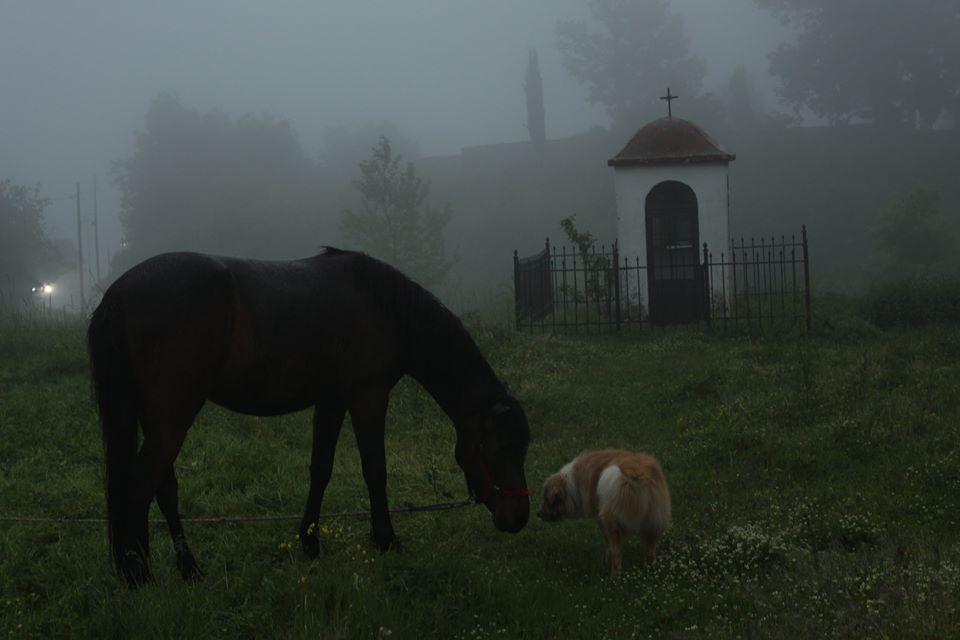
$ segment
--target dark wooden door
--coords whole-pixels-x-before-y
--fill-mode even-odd
[[[650,314],[651,321],[657,324],[669,324],[695,322],[703,317],[703,282],[699,257],[698,205],[695,192],[688,186],[678,181],[661,182],[647,195],[645,208],[646,212],[647,268]]]

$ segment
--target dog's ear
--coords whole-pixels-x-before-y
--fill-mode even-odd
[[[565,501],[565,491],[563,485],[558,483],[553,483],[549,490],[549,498],[548,503],[552,509],[559,509]]]
[[[565,498],[562,490],[558,489],[553,492],[551,503],[551,506],[555,509],[559,509],[565,501]]]

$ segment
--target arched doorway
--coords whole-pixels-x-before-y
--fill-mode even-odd
[[[676,181],[666,181],[655,186],[647,195],[645,205],[647,266],[650,320],[655,323],[662,324],[691,322],[701,319],[703,312],[703,284],[699,256],[698,202],[694,191],[686,184]]]

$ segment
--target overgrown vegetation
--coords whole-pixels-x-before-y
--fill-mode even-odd
[[[589,304],[593,300],[598,301],[601,314],[609,310],[613,293],[613,282],[611,278],[601,278],[601,274],[607,272],[611,265],[611,259],[602,248],[599,254],[596,246],[597,240],[591,231],[578,229],[575,215],[571,215],[560,220],[560,227],[580,258],[579,272],[586,274],[582,292],[578,292],[575,287],[567,286],[567,290],[562,294],[568,299]]]
[[[881,328],[900,327],[919,327],[937,323],[955,325],[960,325],[960,280],[941,277],[932,277],[924,278],[916,277],[875,286],[866,297],[865,304],[866,314],[873,323]]]
[[[180,583],[164,526],[154,526],[156,584],[132,593],[121,586],[109,564],[103,526],[0,522],[0,632],[11,637],[324,637],[730,638],[951,637],[960,634],[960,538],[955,507],[960,501],[960,334],[954,328],[872,331],[835,300],[836,317],[822,318],[811,338],[716,337],[689,330],[664,330],[610,338],[556,338],[519,335],[500,325],[472,324],[472,331],[495,368],[525,405],[534,433],[526,470],[532,488],[582,449],[619,446],[650,451],[661,459],[671,485],[675,520],[655,566],[644,569],[637,544],[628,544],[626,577],[617,584],[606,579],[600,537],[590,521],[549,526],[534,520],[516,537],[497,533],[481,508],[395,518],[403,552],[376,555],[364,519],[325,520],[326,553],[313,563],[303,559],[294,541],[295,522],[187,526],[208,579],[195,587]],[[81,325],[2,321],[0,330],[0,514],[96,517],[103,514],[101,446],[88,387]],[[178,461],[184,515],[300,513],[307,490],[310,430],[308,414],[253,419],[209,406],[199,416]],[[453,459],[454,432],[430,397],[406,380],[393,396],[387,431],[389,490],[393,506],[462,496],[464,483]],[[324,511],[365,510],[367,500],[355,444],[345,429]]]
[[[916,278],[928,278],[935,275],[955,273],[960,265],[955,254],[957,238],[940,209],[940,196],[938,192],[920,188],[913,188],[895,196],[878,218],[874,233],[879,261],[878,269],[881,279]]]

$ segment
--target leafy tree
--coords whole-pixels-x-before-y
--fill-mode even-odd
[[[588,0],[590,11],[600,31],[594,31],[582,20],[564,20],[557,22],[556,29],[564,66],[571,75],[587,87],[589,102],[604,106],[616,131],[632,130],[661,115],[664,111],[659,96],[669,87],[685,100],[684,112],[700,119],[715,108],[707,96],[699,95],[707,69],[703,60],[689,52],[689,39],[685,36],[682,17],[670,14],[666,0]]]
[[[16,282],[18,291],[13,293],[17,295],[31,286],[60,274],[66,267],[65,260],[47,236],[43,215],[48,200],[42,196],[40,186],[29,187],[12,183],[8,180],[0,180],[0,275],[5,281],[0,281],[0,285],[8,286],[8,282]]]
[[[533,146],[539,157],[543,156],[546,141],[545,112],[542,79],[540,71],[537,50],[531,49],[528,56],[528,62],[525,77],[525,81],[523,85],[526,97],[527,126]]]
[[[871,0],[756,0],[759,5],[768,8],[799,29],[799,35],[795,42],[783,45],[771,55],[771,72],[781,78],[780,96],[798,110],[805,107],[836,124],[856,119],[884,124],[913,123],[917,114],[923,126],[931,126],[945,107],[957,115],[960,104],[960,14],[955,0],[875,1]]]
[[[419,145],[415,140],[404,134],[397,125],[389,121],[369,122],[356,128],[332,127],[324,129],[319,161],[321,172],[347,184],[354,177],[360,162],[368,157],[371,147],[377,145],[382,136],[391,141],[391,147],[399,155],[415,162],[420,158]]]
[[[115,258],[115,272],[162,251],[190,250],[261,257],[291,257],[316,248],[316,172],[312,162],[303,154],[296,135],[287,122],[267,116],[246,115],[235,120],[221,112],[202,113],[182,105],[176,97],[164,93],[156,98],[146,114],[146,128],[136,134],[133,156],[114,163],[113,176],[122,194],[121,219],[128,247]]]
[[[740,129],[756,122],[762,111],[754,86],[744,67],[737,67],[732,74],[727,86],[725,96],[725,104],[729,119]]]
[[[944,217],[939,210],[939,195],[936,191],[914,188],[895,197],[883,214],[875,233],[878,247],[884,259],[883,268],[890,273],[908,277],[929,275],[945,265],[952,256],[952,250],[956,245],[955,239],[949,230]]]
[[[414,163],[408,162],[403,167],[401,155],[395,155],[388,139],[381,136],[379,143],[371,149],[371,157],[359,163],[361,178],[355,183],[361,197],[361,207],[359,211],[348,209],[343,212],[341,227],[344,236],[370,254],[385,261],[402,270],[428,288],[434,288],[441,284],[454,262],[446,253],[443,231],[451,217],[451,208],[435,209],[426,203],[430,187],[417,175]]]
[[[758,94],[753,79],[743,67],[737,67],[731,75],[721,97],[725,114],[725,122],[732,130],[720,129],[718,134],[729,135],[736,144],[742,143],[745,136],[762,136],[766,129],[773,128],[779,129],[787,126],[796,120],[789,115],[765,110],[762,98]]]

